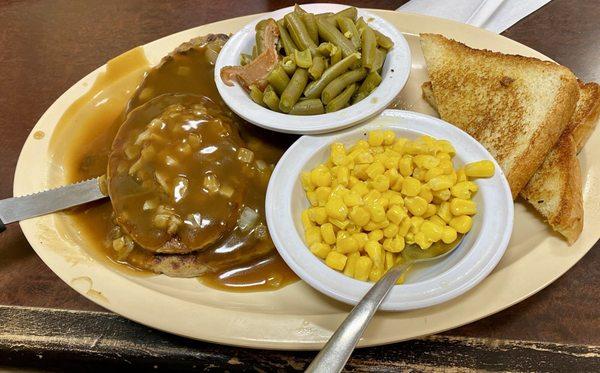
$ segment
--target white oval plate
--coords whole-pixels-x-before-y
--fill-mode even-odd
[[[232,345],[278,349],[319,349],[349,312],[350,307],[323,295],[302,281],[276,292],[240,294],[220,292],[203,286],[194,279],[173,279],[163,276],[144,277],[132,276],[100,261],[88,247],[95,245],[78,232],[78,227],[68,214],[55,214],[20,222],[23,232],[38,255],[62,280],[84,296],[106,308],[138,322],[164,331],[192,338]],[[600,229],[600,163],[591,161],[600,159],[600,131],[595,131],[580,155],[584,189],[585,227],[579,239],[571,248],[522,203],[516,203],[513,235],[504,256],[488,277],[477,286],[456,299],[425,309],[395,313],[381,312],[376,315],[359,344],[365,346],[395,342],[442,331],[474,321],[501,310],[535,293],[555,280],[572,266],[597,242]],[[441,33],[475,47],[548,59],[532,49],[496,34],[455,22],[419,15],[388,11],[370,10],[393,24],[405,35],[411,48],[412,66],[411,76],[399,97],[399,105],[404,109],[430,114],[434,113],[421,97],[420,85],[428,78],[417,35],[421,32]],[[104,66],[89,74],[63,94],[38,121],[24,145],[15,172],[14,195],[19,196],[62,185],[67,181],[62,170],[66,164],[49,146],[60,117],[71,104],[89,90],[96,78],[105,70]],[[141,47],[152,65],[182,42],[210,32],[233,33],[258,17],[265,18],[262,14],[232,19],[198,27],[165,37]],[[129,75],[115,81],[112,92],[122,92],[124,83],[130,75],[139,79],[139,73],[132,68]],[[101,110],[105,96],[100,94],[82,108]],[[42,131],[47,135],[41,139],[34,138],[35,131]],[[78,129],[75,120],[67,133],[73,133]]]
[[[279,253],[298,276],[319,291],[340,301],[355,305],[370,289],[372,284],[350,278],[330,268],[321,260],[311,253],[304,243],[304,230],[300,217],[302,211],[310,207],[300,182],[300,173],[309,170],[328,160],[332,143],[339,142],[349,146],[366,137],[368,131],[381,128],[394,130],[397,136],[412,139],[425,135],[450,141],[457,151],[454,161],[456,167],[472,162],[486,159],[495,162],[496,174],[490,179],[478,179],[479,190],[474,199],[478,207],[478,214],[474,216],[473,228],[464,238],[452,254],[442,260],[419,266],[403,285],[395,286],[380,306],[381,310],[400,311],[429,307],[457,297],[473,287],[492,271],[504,253],[512,233],[513,219],[513,199],[506,179],[497,163],[485,148],[465,132],[437,118],[417,113],[398,110],[386,110],[379,116],[359,127],[327,135],[302,137],[289,148],[279,161],[270,179],[266,201],[266,214],[269,231]]]
[[[411,70],[411,58],[410,51],[407,41],[394,25],[375,15],[359,8],[357,14],[367,20],[370,26],[391,38],[394,42],[394,46],[389,52],[382,70],[382,83],[367,98],[358,103],[337,112],[318,115],[304,116],[291,115],[275,112],[261,106],[252,101],[249,96],[239,84],[228,86],[224,84],[220,76],[220,70],[225,66],[232,66],[239,65],[241,53],[250,53],[255,42],[255,26],[259,20],[270,17],[278,20],[294,9],[289,6],[254,20],[245,26],[228,41],[220,53],[215,66],[215,81],[220,94],[229,107],[240,116],[250,122],[267,129],[275,131],[296,134],[314,134],[330,132],[349,127],[374,116],[381,112],[397,97],[407,80]],[[302,6],[306,11],[317,14],[329,12],[334,13],[349,7],[345,5],[333,4],[303,4]]]

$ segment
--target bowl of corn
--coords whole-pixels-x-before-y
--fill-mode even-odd
[[[447,258],[427,264],[414,266],[390,293],[382,305],[384,310],[405,310],[426,307],[446,301],[463,293],[485,278],[500,260],[512,233],[513,201],[506,179],[491,155],[475,140],[459,129],[439,119],[407,111],[388,110],[361,127],[321,136],[302,136],[283,156],[273,172],[267,193],[266,210],[268,227],[277,249],[288,265],[305,281],[319,291],[343,302],[355,305],[375,282],[393,265],[410,259],[403,256],[404,249],[410,245],[417,247],[426,255],[447,250],[458,245]]]
[[[338,4],[303,4],[299,10],[313,16],[326,30],[316,30],[316,44],[310,49],[284,48],[285,36],[293,42],[294,33],[285,31],[286,17],[301,15],[294,7],[285,8],[259,17],[234,34],[221,50],[215,65],[215,81],[220,94],[228,106],[242,118],[261,127],[280,132],[299,134],[314,134],[331,132],[352,126],[376,115],[385,109],[401,91],[409,77],[411,66],[411,56],[408,44],[402,33],[387,21],[367,11]],[[244,58],[250,59],[253,48],[257,46],[257,26],[268,20],[279,21],[279,28],[286,32],[280,36],[279,62],[268,76],[268,86],[259,90],[254,86],[244,88],[242,84],[228,84],[223,80],[222,70],[232,66],[239,66]],[[324,22],[321,15],[331,14],[330,20],[338,16],[349,23],[354,32],[347,31],[335,22]],[[303,55],[308,55],[306,68],[295,67],[294,71],[288,71],[288,62],[304,60]],[[361,34],[369,34],[374,44],[362,51]],[[373,63],[363,58],[369,55],[381,56],[381,64]],[[334,39],[322,36],[324,31],[332,33],[341,40],[336,45]],[[326,62],[321,71],[310,64],[322,60]],[[302,92],[291,93],[299,84]],[[294,96],[290,105],[285,105],[286,99]],[[350,9],[354,15],[345,16]],[[282,88],[277,84],[283,80]],[[367,50],[378,52],[369,54]],[[336,58],[334,51],[340,52]]]

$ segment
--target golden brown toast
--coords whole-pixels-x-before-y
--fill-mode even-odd
[[[576,106],[579,90],[576,79],[569,69],[554,63],[527,57],[503,54],[490,51],[473,49],[463,44],[436,34],[421,34],[421,44],[433,87],[433,94],[440,117],[464,130],[484,145],[496,159],[504,171],[515,199],[533,175],[567,126]]]
[[[573,243],[578,237],[583,227],[583,212],[580,170],[576,155],[581,149],[595,128],[600,112],[600,86],[596,83],[585,83],[578,81],[580,92],[575,111],[566,130],[548,155],[543,163],[521,192],[521,196],[531,203],[532,205],[556,231],[566,237],[569,243]],[[431,82],[425,82],[422,86],[422,96],[433,108],[437,110],[435,99]]]

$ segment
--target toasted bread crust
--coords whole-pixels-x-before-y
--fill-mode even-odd
[[[577,104],[576,110],[572,118],[568,129],[572,135],[577,147],[577,153],[580,152],[596,127],[600,114],[600,85],[594,82],[586,83],[578,81],[580,92],[580,98]]]
[[[557,141],[567,125],[576,107],[579,91],[575,77],[568,69],[555,63],[521,56],[503,54],[486,50],[478,50],[436,34],[422,34],[421,38],[433,87],[433,95],[441,117],[463,129],[485,145],[494,156],[503,168],[515,198],[543,161],[546,155]],[[527,87],[530,82],[524,81],[520,70],[524,66],[542,76],[560,77],[560,85],[552,103],[541,119],[536,119],[534,127],[528,128],[524,119],[527,107],[536,101],[536,97],[531,97]],[[440,63],[436,68],[432,68],[427,55],[426,46],[443,46],[443,52],[454,60],[450,63]],[[515,151],[521,144],[522,136],[526,131],[530,131],[526,146],[519,151]],[[469,67],[461,66],[462,61],[468,61]],[[474,86],[478,92],[470,91]]]
[[[563,235],[567,240],[571,244],[577,240],[583,228],[583,213],[582,184],[580,167],[576,156],[577,146],[571,134],[564,134],[548,155],[543,164],[520,194],[547,220],[553,229]]]

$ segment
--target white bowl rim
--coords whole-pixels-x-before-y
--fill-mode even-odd
[[[480,230],[468,252],[462,260],[449,269],[433,278],[418,283],[395,286],[381,305],[382,310],[399,311],[428,307],[447,301],[464,293],[482,281],[495,267],[505,252],[512,232],[514,213],[513,199],[507,180],[495,160],[483,146],[465,132],[437,118],[418,113],[400,110],[385,110],[380,116],[359,127],[321,136],[303,136],[290,147],[279,161],[271,177],[266,195],[266,215],[269,231],[279,253],[294,272],[312,287],[326,295],[349,304],[356,304],[370,288],[371,284],[352,279],[327,267],[307,249],[302,238],[298,235],[291,206],[293,188],[308,159],[317,151],[339,139],[351,136],[355,138],[370,129],[385,127],[397,130],[447,139],[457,146],[458,154],[468,162],[487,158],[495,163],[496,173],[492,178],[478,180],[481,186],[479,192],[487,208],[477,214],[482,221]],[[401,120],[409,123],[399,124]]]
[[[296,134],[315,134],[331,132],[350,127],[373,117],[382,111],[397,97],[407,81],[411,71],[412,57],[408,43],[400,31],[392,24],[380,17],[358,7],[359,16],[369,19],[369,24],[374,28],[383,32],[394,41],[395,45],[389,52],[384,67],[383,79],[379,87],[370,94],[368,98],[337,112],[318,115],[304,116],[291,115],[275,112],[260,106],[253,102],[245,91],[237,84],[231,87],[224,84],[220,76],[220,70],[225,66],[239,64],[239,56],[249,38],[253,39],[255,34],[254,27],[261,20],[269,17],[278,18],[291,11],[294,7],[287,7],[270,13],[249,23],[231,37],[220,52],[216,62],[214,79],[218,90],[225,103],[238,115],[251,123],[273,131]],[[312,13],[336,12],[348,8],[345,4],[315,3],[313,4],[302,4],[303,8]]]

